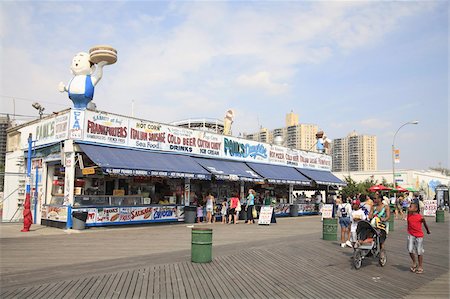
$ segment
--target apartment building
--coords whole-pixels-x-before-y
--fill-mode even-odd
[[[316,134],[319,130],[318,125],[312,124],[300,124],[298,114],[292,113],[292,111],[286,115],[285,122],[285,127],[270,130],[266,128],[261,128],[258,133],[244,134],[244,138],[261,142],[274,143],[274,139],[279,136],[280,136],[285,146],[295,149],[312,151],[316,151]]]
[[[377,170],[377,141],[376,136],[368,135],[359,135],[354,131],[347,136],[348,137],[334,139],[332,143],[332,171],[338,172],[359,171],[373,171]]]

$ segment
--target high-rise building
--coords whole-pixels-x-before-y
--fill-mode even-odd
[[[355,171],[373,171],[377,170],[377,141],[376,136],[368,135],[359,135],[354,131],[347,136],[348,137],[334,139],[332,143],[332,171],[338,172]]]
[[[290,148],[303,150],[316,151],[316,134],[319,130],[318,126],[314,124],[300,124],[298,114],[292,113],[292,111],[286,115],[286,126],[272,130],[272,131],[266,128],[261,128],[258,132],[250,134],[244,134],[244,138],[261,142],[274,143],[274,138],[281,135],[284,145]]]

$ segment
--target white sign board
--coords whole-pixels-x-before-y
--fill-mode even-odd
[[[424,216],[434,216],[436,215],[437,205],[437,201],[435,200],[424,200],[424,206],[425,204],[424,211]]]
[[[258,223],[259,225],[263,224],[264,225],[270,225],[271,220],[273,211],[273,207],[269,206],[264,206],[262,207],[261,208]]]
[[[322,211],[322,218],[332,218],[333,206],[333,204],[325,204],[324,206],[323,204]]]

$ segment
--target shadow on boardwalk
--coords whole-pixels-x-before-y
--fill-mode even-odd
[[[121,270],[106,268],[98,273],[93,272],[89,275],[82,271],[89,263],[78,265],[71,278],[67,276],[58,279],[58,273],[48,276],[47,281],[28,286],[16,284],[6,278],[2,278],[3,288],[1,292],[1,298],[362,298],[400,298],[408,296],[412,298],[448,298],[449,245],[448,224],[437,224],[429,220],[432,234],[425,238],[424,274],[420,275],[409,272],[410,259],[406,251],[406,235],[405,222],[397,221],[395,231],[389,234],[387,245],[388,262],[384,268],[380,267],[375,259],[364,260],[361,270],[352,270],[351,261],[352,249],[339,247],[339,243],[321,240],[320,220],[315,218],[294,220],[280,219],[281,224],[278,228],[270,227],[264,229],[275,232],[280,229],[301,230],[302,226],[309,227],[308,231],[271,234],[262,239],[236,243],[224,242],[219,234],[214,240],[222,245],[214,246],[213,252],[214,256],[213,262],[206,264],[194,264],[189,261],[189,250],[172,251],[165,255],[158,253],[127,258],[129,262],[118,260]],[[238,226],[216,227],[218,231],[226,229],[235,234],[257,230],[263,228]],[[8,278],[20,279],[22,274],[18,272]],[[54,271],[58,267],[37,270],[43,272]],[[114,259],[107,262],[114,265]]]

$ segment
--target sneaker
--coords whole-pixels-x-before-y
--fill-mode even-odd
[[[353,247],[350,241],[348,239],[345,243],[348,247],[352,248]]]
[[[341,247],[344,248],[345,248],[346,244],[345,243],[341,243]]]

